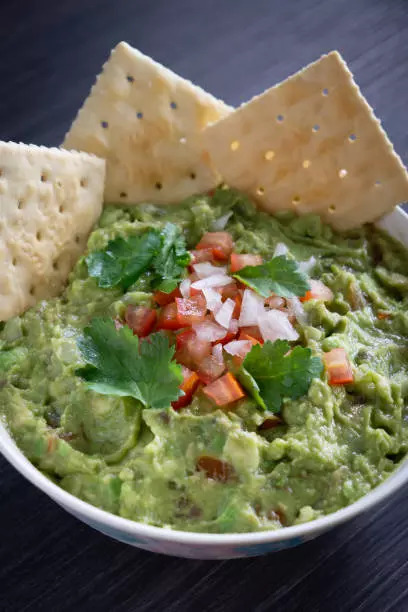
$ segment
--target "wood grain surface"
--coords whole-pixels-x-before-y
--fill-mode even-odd
[[[408,162],[407,100],[408,84],[408,3],[403,0],[144,0],[0,0],[0,138],[49,145],[59,144],[112,46],[123,39],[232,104],[238,104],[335,47],[341,51],[404,161]],[[218,562],[182,560],[144,552],[110,540],[75,520],[28,483],[1,458],[0,463],[0,611],[12,611],[191,611],[362,611],[379,612],[408,610],[408,490],[401,490],[383,506],[301,547],[261,558]]]

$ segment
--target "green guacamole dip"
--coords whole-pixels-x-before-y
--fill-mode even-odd
[[[408,261],[407,250],[372,225],[344,234],[336,233],[314,216],[296,217],[288,213],[272,217],[255,209],[244,197],[227,190],[217,190],[214,196],[193,197],[178,206],[164,207],[145,205],[135,207],[107,206],[88,242],[89,252],[103,248],[113,237],[136,234],[150,227],[162,228],[168,220],[182,227],[189,248],[193,248],[204,232],[212,230],[214,221],[231,211],[225,230],[232,234],[236,251],[272,257],[277,243],[284,243],[298,262],[314,256],[318,262],[312,276],[322,280],[335,294],[329,305],[315,299],[304,303],[309,323],[297,326],[301,344],[310,347],[316,356],[337,347],[345,347],[354,370],[354,383],[341,386],[329,386],[325,372],[311,383],[308,394],[299,400],[283,400],[282,424],[270,429],[259,428],[268,415],[249,397],[239,401],[232,411],[220,410],[200,393],[181,411],[144,409],[136,399],[100,395],[88,389],[74,371],[83,364],[76,340],[94,316],[119,316],[128,304],[152,304],[147,274],[126,291],[100,288],[89,275],[84,257],[79,260],[61,297],[39,303],[36,307],[2,325],[0,336],[0,409],[11,434],[24,454],[44,473],[65,490],[98,507],[136,521],[183,530],[218,533],[266,530],[308,521],[337,510],[357,500],[389,476],[404,457],[408,448],[407,398],[408,394]],[[233,467],[235,477],[222,482],[196,469],[197,458],[204,455],[219,458]]]

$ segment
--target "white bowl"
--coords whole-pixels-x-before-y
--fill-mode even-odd
[[[296,546],[317,536],[367,510],[383,500],[405,484],[408,479],[408,461],[404,462],[385,482],[353,504],[332,514],[307,523],[277,530],[240,534],[208,534],[178,531],[146,525],[116,516],[93,506],[71,495],[53,483],[31,464],[18,448],[4,427],[0,424],[0,451],[9,462],[25,477],[71,514],[92,527],[117,540],[150,551],[189,558],[206,559],[225,559],[255,556]],[[385,218],[378,224],[408,246],[408,215],[399,208]]]

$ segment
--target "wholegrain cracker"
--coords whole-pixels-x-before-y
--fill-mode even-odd
[[[219,176],[211,166],[207,155],[203,153],[201,133],[208,124],[228,114],[232,109],[222,102],[122,41],[116,46],[66,136],[63,144],[64,148],[86,151],[105,158],[107,162],[105,192],[105,201],[113,203],[139,203],[145,201],[166,204],[179,201],[190,195],[207,191],[217,184]]]
[[[74,263],[84,250],[87,238],[102,209],[105,161],[89,154],[8,142],[0,142],[0,322],[21,313],[41,299],[57,295],[61,290]]]
[[[337,52],[331,52],[286,80],[253,99],[205,130],[204,139],[212,160],[226,183],[249,194],[266,210],[272,213],[278,210],[291,209],[299,214],[316,213],[338,230],[345,230],[377,219],[408,198],[408,182],[406,170],[370,107],[362,95],[345,63]]]

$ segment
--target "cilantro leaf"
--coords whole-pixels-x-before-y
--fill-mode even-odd
[[[109,242],[104,250],[92,252],[85,258],[90,276],[96,278],[100,287],[105,288],[121,285],[125,290],[137,280],[142,273],[146,271],[161,248],[161,238],[158,230],[150,230],[140,235],[134,236],[130,236],[126,238],[119,237]]]
[[[161,250],[154,260],[153,265],[155,276],[153,283],[156,289],[163,291],[168,293],[174,290],[179,283],[186,267],[190,262],[190,255],[186,248],[186,243],[179,228],[175,225],[171,223],[167,223],[161,232],[162,242]]]
[[[299,269],[295,261],[289,259],[283,255],[272,258],[269,262],[256,266],[246,266],[233,275],[237,279],[264,297],[269,297],[273,292],[279,296],[288,298],[296,296],[303,296],[310,289],[306,275]]]
[[[267,341],[263,346],[255,345],[247,355],[242,366],[240,378],[241,382],[254,397],[260,406],[264,409],[266,408],[274,412],[279,412],[283,397],[296,399],[307,393],[312,379],[320,376],[323,366],[321,359],[312,355],[311,350],[297,345],[289,354],[290,346],[287,341],[277,340],[273,342]]]
[[[101,394],[133,397],[140,401],[147,408],[166,408],[182,394],[178,386],[182,381],[181,367],[172,359],[174,355],[174,347],[169,346],[168,338],[159,332],[149,336],[149,340],[139,342],[139,338],[133,334],[130,328],[125,326],[116,331],[113,320],[104,318],[94,318],[89,326],[84,329],[83,335],[78,341],[78,346],[86,365],[75,372],[86,381],[89,388]]]

